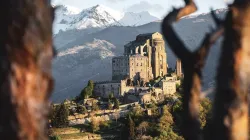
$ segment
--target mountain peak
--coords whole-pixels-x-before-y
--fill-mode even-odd
[[[57,8],[59,9],[55,11],[59,13],[64,13],[66,15],[71,15],[80,13],[81,10],[75,7],[74,7],[67,5],[58,5],[59,8]]]

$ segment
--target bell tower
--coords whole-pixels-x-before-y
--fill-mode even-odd
[[[154,79],[155,78],[159,76],[163,76],[167,74],[167,57],[165,49],[165,43],[163,39],[161,34],[157,32],[156,33],[152,35],[152,57],[153,55],[152,63]]]

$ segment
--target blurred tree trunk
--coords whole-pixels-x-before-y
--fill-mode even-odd
[[[219,67],[217,77],[217,89],[215,99],[213,129],[212,128],[213,139],[244,140],[248,140],[248,95],[250,68],[250,0],[236,0],[230,7],[229,11],[227,15],[224,23],[225,29],[225,38],[223,44]]]
[[[1,0],[0,3],[1,9],[0,16],[1,20],[0,33],[0,93],[0,138],[4,140],[42,140],[47,139],[46,129],[47,125],[48,105],[48,100],[53,86],[53,82],[51,74],[51,61],[53,56],[52,39],[52,24],[54,16],[54,11],[48,0]]]
[[[185,0],[186,6],[179,9],[175,9],[166,16],[163,21],[162,26],[162,30],[163,34],[171,49],[181,61],[183,65],[184,75],[184,82],[183,84],[184,88],[183,95],[184,95],[183,102],[183,107],[184,111],[183,116],[183,121],[182,132],[185,139],[190,140],[198,140],[202,139],[201,131],[201,127],[199,119],[199,114],[200,96],[201,90],[202,70],[205,64],[207,56],[211,47],[223,33],[224,29],[219,26],[219,28],[211,33],[207,34],[204,39],[200,46],[193,52],[189,51],[188,49],[181,40],[175,32],[172,26],[173,23],[177,21],[181,18],[190,14],[194,13],[197,9],[197,8],[193,0]],[[214,17],[215,21],[218,20]]]

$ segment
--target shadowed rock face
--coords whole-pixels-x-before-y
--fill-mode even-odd
[[[95,81],[102,81],[111,80],[112,75],[111,58],[113,56],[108,56],[102,59],[101,60],[100,53],[92,53],[93,50],[84,49],[84,53],[71,54],[61,60],[55,60],[53,68],[53,74],[56,80],[56,87],[54,92],[52,96],[52,101],[58,102],[64,100],[65,98],[72,97],[79,94],[89,79],[93,79]],[[104,40],[115,46],[115,48],[111,49],[113,55],[116,56],[122,55],[123,51],[123,46],[129,42],[133,40],[139,34],[154,32],[161,32],[160,27],[162,22],[153,22],[142,26],[132,27],[123,27],[113,26],[102,30],[97,28],[93,29],[72,31],[62,32],[54,36],[55,41],[54,41],[59,54],[62,52],[74,47],[93,43],[96,39],[100,40]],[[197,48],[200,44],[206,33],[210,31],[210,27],[214,27],[214,23],[210,15],[211,14],[204,14],[202,15],[187,17],[183,18],[180,22],[174,25],[175,29],[180,37],[181,37],[187,46],[197,46],[189,49],[193,50]],[[203,78],[204,90],[205,90],[215,85],[214,78],[216,70],[218,60],[218,56],[220,52],[220,40],[215,46],[211,48],[208,58],[207,63],[205,66],[203,74],[204,80]],[[175,68],[175,63],[176,58],[166,43],[167,59],[169,67]],[[216,10],[217,17],[223,18],[227,10],[225,8],[220,10]],[[78,65],[74,68],[67,68],[72,61],[77,62]],[[106,49],[100,47],[99,51],[105,51]],[[85,57],[85,53],[88,54],[92,54]]]

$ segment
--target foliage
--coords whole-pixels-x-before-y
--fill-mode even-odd
[[[57,136],[52,136],[48,139],[53,140],[61,140],[61,138],[60,137],[56,135]]]
[[[145,115],[145,113],[140,106],[137,106],[133,108],[132,109],[129,114],[133,119],[133,120],[136,124],[140,123]]]
[[[97,102],[93,102],[92,105],[92,110],[94,111],[98,111],[99,110],[99,106],[98,106]]]
[[[115,98],[114,101],[114,109],[119,109],[119,106],[120,104],[117,98]]]
[[[112,93],[109,93],[108,98],[109,100],[113,100],[114,96],[114,93],[110,92]]]
[[[159,136],[154,139],[164,139],[179,140],[183,139],[183,138],[177,135],[173,130],[172,126],[174,123],[172,115],[169,111],[170,109],[167,105],[163,106],[163,113],[161,117],[160,118],[160,119],[157,129],[159,133]]]
[[[111,110],[113,109],[113,105],[111,101],[112,100],[108,100],[108,109]]]
[[[93,92],[94,87],[94,83],[91,79],[90,81],[89,79],[88,84],[87,86],[91,88]]]
[[[88,85],[82,90],[80,94],[80,97],[83,101],[83,99],[87,99],[93,95],[94,86],[94,82],[91,80],[89,80],[88,83]]]
[[[136,127],[137,134],[138,132],[140,136],[141,134],[141,136],[146,134],[147,131],[149,127],[149,123],[145,121],[142,122],[143,123],[140,123],[138,127]]]
[[[207,98],[205,98],[201,100],[200,108],[200,112],[199,116],[201,124],[201,128],[203,128],[206,124],[208,119],[211,119],[212,115],[211,114],[212,105],[210,100]]]
[[[172,75],[170,74],[175,73],[175,70],[171,69],[173,68],[168,68],[167,70],[169,75]]]
[[[85,106],[78,105],[77,108],[77,113],[83,114],[87,113],[87,110]]]
[[[97,120],[97,119],[93,117],[92,116],[90,125],[92,132],[93,130],[93,133],[99,130],[100,130],[100,124]]]
[[[100,122],[100,127],[102,127],[104,129],[109,129],[111,127],[111,123],[113,122],[110,121],[104,121]]]
[[[131,139],[134,139],[135,137],[135,124],[130,115],[129,116],[129,135]]]
[[[154,103],[152,103],[151,106],[152,116],[156,117],[160,115],[159,113],[158,106]]]
[[[51,118],[52,126],[59,127],[64,127],[68,126],[69,120],[68,122],[69,110],[66,104],[62,103],[58,109],[57,107],[52,111],[54,111],[53,116],[52,120]]]

